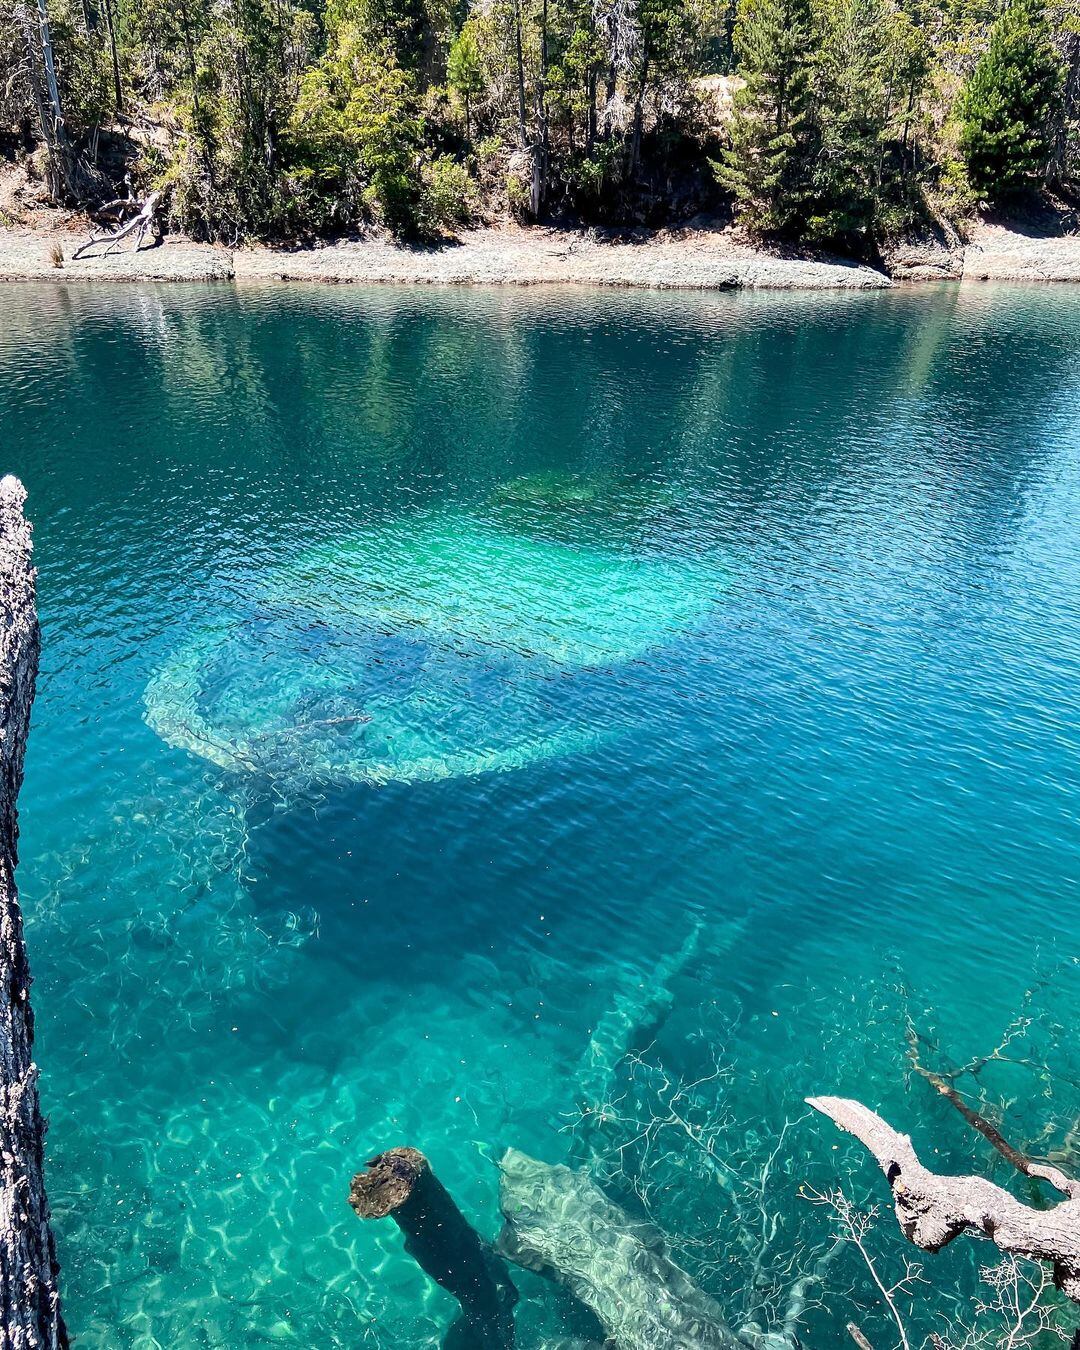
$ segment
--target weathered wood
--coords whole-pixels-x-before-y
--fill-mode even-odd
[[[35,574],[31,560],[31,532],[23,514],[25,491],[17,479],[9,476],[0,480],[0,992],[0,1350],[62,1350],[68,1343],[59,1303],[58,1268],[43,1175],[44,1124],[39,1104],[37,1067],[33,1061],[33,1017],[29,1000],[30,977],[15,875],[18,837],[17,798],[23,776],[23,762],[41,644],[35,606]]]
[[[108,204],[108,209],[114,211],[125,205],[136,213],[131,220],[114,231],[91,236],[72,253],[73,262],[88,249],[103,241],[107,246],[103,255],[107,257],[124,239],[136,235],[133,252],[138,252],[148,232],[157,230],[157,213],[161,198],[161,192],[153,192],[142,202],[123,203],[114,201]]]
[[[1024,1174],[1046,1181],[1067,1198],[1049,1209],[1034,1210],[988,1179],[975,1176],[943,1176],[929,1171],[920,1162],[909,1137],[898,1132],[873,1111],[857,1101],[833,1097],[807,1098],[810,1105],[857,1138],[876,1159],[892,1190],[898,1223],[907,1240],[925,1250],[935,1253],[965,1231],[991,1239],[1003,1253],[1044,1261],[1052,1266],[1055,1281],[1068,1297],[1080,1304],[1080,1183],[1053,1166],[1028,1162]]]
[[[502,1263],[465,1218],[422,1154],[414,1148],[393,1148],[368,1161],[366,1171],[354,1175],[348,1201],[358,1216],[365,1219],[391,1217],[405,1235],[405,1248],[427,1274],[456,1299],[463,1310],[444,1342],[460,1350],[511,1350],[514,1345],[513,1310],[519,1296]]]
[[[751,1343],[727,1325],[720,1307],[668,1256],[662,1235],[646,1222],[636,1220],[608,1199],[585,1172],[541,1163],[511,1148],[501,1161],[500,1205],[506,1222],[497,1244],[497,1251],[521,1266],[556,1280],[592,1311],[618,1350],[746,1350]],[[766,1347],[778,1343],[760,1335],[757,1344]]]

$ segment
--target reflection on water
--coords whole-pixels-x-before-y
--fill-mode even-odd
[[[1080,295],[1070,289],[948,288],[854,296],[681,295],[29,286],[6,289],[0,339],[0,431],[35,518],[45,652],[24,796],[22,853],[56,1218],[71,1322],[84,1346],[435,1346],[453,1311],[379,1224],[359,1225],[344,1203],[349,1175],[379,1147],[420,1146],[479,1229],[498,1230],[496,1160],[508,1145],[546,1162],[585,1166],[623,1209],[664,1229],[674,1257],[739,1326],[782,1327],[792,1314],[793,1271],[806,1272],[803,1343],[831,1347],[854,1316],[875,1343],[893,1343],[859,1268],[799,1184],[880,1196],[872,1170],[804,1112],[808,1092],[861,1094],[959,1166],[994,1166],[944,1106],[904,1079],[909,1014],[950,1060],[989,1051],[1029,993],[1025,1059],[1053,1058],[1060,1076],[1034,1085],[1021,1064],[993,1064],[990,1093],[1009,1097],[1016,1136],[1059,1123],[1046,1147],[1070,1153],[1064,1125],[1075,1117],[1076,940],[1080,447]],[[522,1346],[596,1329],[536,1276],[518,1275]],[[927,1264],[944,1287],[974,1292],[973,1252],[953,1249]],[[884,1269],[903,1260],[887,1225],[874,1234]],[[927,1292],[913,1317],[928,1331],[944,1306]]]

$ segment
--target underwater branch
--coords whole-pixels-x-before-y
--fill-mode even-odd
[[[807,1098],[809,1104],[859,1140],[875,1158],[890,1184],[900,1229],[909,1241],[926,1251],[937,1252],[965,1231],[988,1238],[1004,1253],[1047,1262],[1052,1268],[1056,1285],[1071,1299],[1080,1304],[1080,1181],[1071,1179],[1055,1166],[1031,1162],[1026,1175],[1046,1181],[1067,1198],[1052,1208],[1038,1211],[1022,1203],[1003,1188],[978,1176],[941,1176],[922,1166],[909,1137],[898,1132],[876,1113],[855,1100],[827,1097]]]
[[[40,634],[36,611],[31,532],[23,513],[25,490],[19,481],[9,475],[0,480],[0,990],[0,1208],[0,1347],[62,1350],[69,1344],[59,1305],[58,1267],[43,1174],[44,1123],[39,1105],[38,1070],[32,1058],[34,1027],[29,999],[30,975],[24,940],[22,917],[15,877],[18,837],[17,798],[22,782],[25,749],[38,667]]]

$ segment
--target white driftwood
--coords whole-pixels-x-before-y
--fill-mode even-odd
[[[134,252],[138,252],[149,230],[156,229],[156,214],[161,197],[161,192],[155,192],[150,194],[138,208],[137,214],[126,224],[109,233],[93,235],[73,253],[72,258],[76,259],[86,250],[99,243],[105,242],[107,246],[102,256],[107,257],[125,239],[135,234],[136,238]],[[122,203],[113,202],[108,204],[108,209],[114,209]]]
[[[43,1176],[44,1124],[39,1105],[37,1068],[33,1061],[33,1017],[29,1001],[30,979],[15,875],[18,835],[16,801],[22,781],[25,748],[37,672],[40,641],[35,602],[35,575],[31,560],[31,532],[22,512],[26,493],[17,479],[9,476],[0,480],[0,1350],[61,1350],[69,1344],[60,1312],[57,1282],[58,1269]]]
[[[873,1154],[892,1188],[897,1218],[905,1238],[924,1250],[935,1253],[965,1231],[991,1239],[1002,1252],[1050,1263],[1056,1283],[1068,1297],[1080,1304],[1080,1183],[1051,1165],[1031,1163],[1026,1174],[1046,1181],[1067,1198],[1045,1211],[1032,1209],[998,1185],[977,1176],[942,1176],[928,1170],[920,1162],[909,1137],[898,1132],[873,1111],[855,1100],[833,1097],[808,1098],[808,1104],[853,1135]]]

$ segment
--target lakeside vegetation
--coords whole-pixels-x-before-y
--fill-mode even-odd
[[[161,190],[171,225],[198,237],[225,240],[327,236],[375,223],[405,236],[424,236],[505,217],[613,225],[658,225],[727,212],[754,234],[798,239],[869,256],[884,238],[961,218],[981,206],[1009,207],[1044,192],[1070,200],[1080,172],[1080,13],[1074,0],[650,0],[399,0],[21,0],[2,23],[0,117],[9,158],[25,157],[55,199],[77,204]]]

